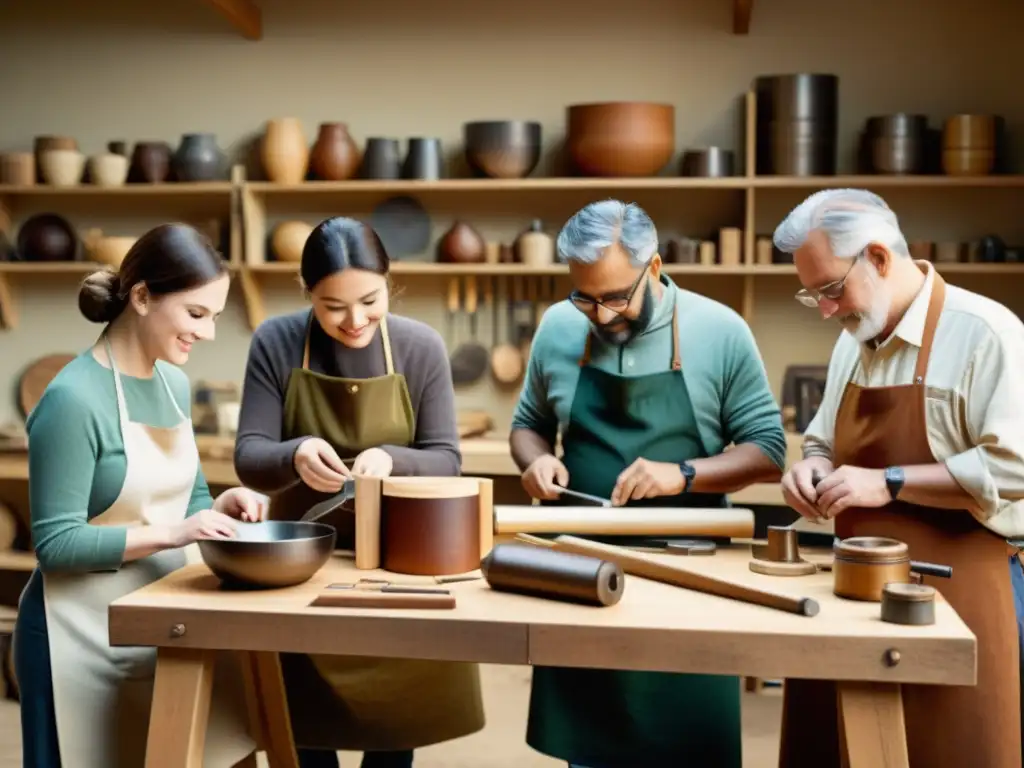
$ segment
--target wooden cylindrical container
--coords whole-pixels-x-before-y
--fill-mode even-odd
[[[402,574],[436,576],[463,573],[479,568],[481,559],[480,510],[480,482],[474,478],[401,478],[399,483],[386,480],[382,483],[380,534],[381,565],[385,570]]]
[[[909,583],[911,579],[911,564],[908,545],[895,539],[879,537],[854,537],[835,542],[833,570],[834,581],[833,592],[838,596],[856,600],[881,602],[884,585],[891,583]]]

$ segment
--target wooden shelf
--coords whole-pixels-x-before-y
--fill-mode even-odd
[[[433,262],[392,262],[391,272],[396,275],[482,275],[539,276],[568,274],[567,266],[559,264],[545,267],[530,267],[519,263],[507,264],[445,264]],[[748,275],[795,274],[790,265],[767,265],[707,266],[696,264],[664,264],[664,273],[672,275],[733,276]],[[289,262],[270,262],[242,268],[255,274],[282,275],[294,276],[298,270],[298,264]]]
[[[891,175],[874,174],[868,175],[808,176],[804,177],[786,176],[759,176],[751,178],[751,186],[755,189],[807,189],[839,187],[884,188],[1024,188],[1024,175],[947,176],[943,175]]]
[[[194,183],[179,182],[152,184],[133,183],[114,187],[105,187],[88,184],[66,187],[58,187],[42,184],[24,186],[0,184],[0,197],[116,197],[135,196],[144,197],[207,196],[231,196],[235,185],[229,181],[216,181]]]

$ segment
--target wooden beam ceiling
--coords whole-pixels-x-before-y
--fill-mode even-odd
[[[251,0],[203,0],[215,9],[245,38],[251,40],[262,40],[262,18],[260,8]]]
[[[737,35],[748,35],[749,32],[754,0],[733,0],[733,32]]]

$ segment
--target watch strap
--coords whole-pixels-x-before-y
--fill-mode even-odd
[[[681,462],[679,466],[684,479],[683,493],[687,493],[689,492],[696,474],[694,467],[688,462]]]

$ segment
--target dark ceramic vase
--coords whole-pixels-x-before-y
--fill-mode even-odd
[[[471,122],[464,124],[463,129],[466,160],[477,176],[504,179],[524,178],[530,174],[539,162],[542,143],[541,125],[537,122],[511,120]]]
[[[402,177],[406,179],[435,180],[442,178],[442,167],[443,161],[441,140],[436,138],[410,138],[408,150],[402,169]]]
[[[119,141],[112,141],[107,143],[107,149],[109,153],[124,156],[128,156],[127,142],[118,140]]]
[[[223,179],[225,156],[217,144],[215,135],[210,133],[191,133],[183,135],[181,142],[173,157],[173,167],[176,179],[181,182],[203,182]]]
[[[79,239],[75,230],[67,220],[60,216],[50,213],[43,213],[32,216],[23,223],[19,229],[17,239],[17,250],[19,259],[27,261],[75,261],[79,255]]]
[[[129,175],[129,181],[143,183],[161,183],[167,181],[171,171],[171,151],[169,145],[165,142],[138,142],[134,147]]]
[[[401,165],[402,163],[398,140],[387,138],[371,137],[367,141],[363,156],[359,174],[362,179],[394,180],[400,178]]]

